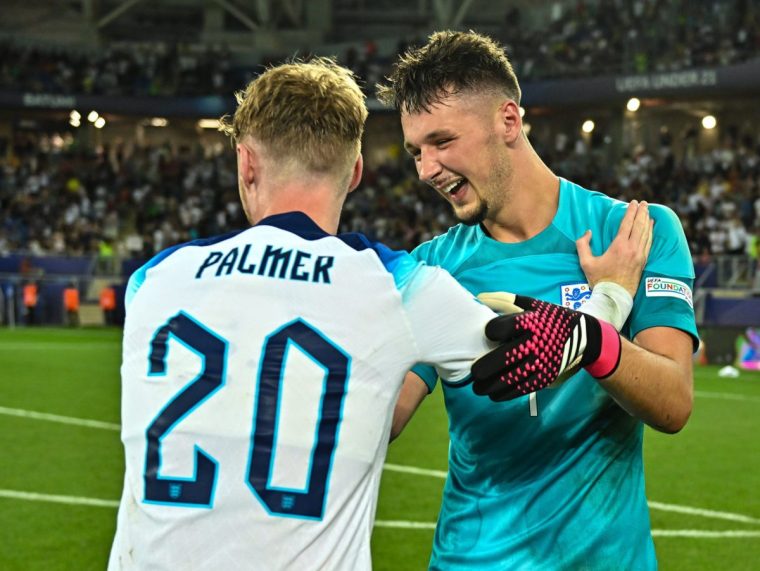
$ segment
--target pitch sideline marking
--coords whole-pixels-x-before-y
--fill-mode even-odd
[[[741,394],[720,392],[698,391],[694,391],[694,396],[702,398],[708,398],[738,401],[757,403],[760,403],[760,397],[746,396]]]
[[[119,505],[118,501],[72,496],[53,495],[25,492],[13,490],[0,489],[0,498],[4,498],[31,501],[100,507],[115,508]],[[651,531],[654,537],[663,537],[714,538],[760,538],[760,531],[733,530],[717,531],[693,530],[655,530]],[[374,526],[380,528],[430,530],[435,530],[436,523],[407,521],[401,520],[376,520]]]
[[[72,425],[116,431],[120,431],[120,425],[101,421],[77,418],[52,414],[13,408],[0,407],[0,414],[25,418],[55,422]]]
[[[448,472],[439,470],[426,469],[409,466],[390,463],[385,463],[383,467],[385,470],[403,473],[434,477],[444,479],[448,477]]]
[[[32,419],[49,421],[72,425],[116,431],[121,430],[118,424],[58,415],[5,407],[0,407],[0,414]],[[651,501],[647,502],[651,509],[666,511],[709,518],[725,520],[751,524],[760,524],[760,519],[755,518],[741,514],[697,508],[686,506]],[[383,465],[384,470],[445,479],[447,475],[446,471],[427,469],[389,463]],[[96,501],[107,501],[105,500],[92,500]],[[1,492],[0,497],[4,497]]]
[[[760,538],[760,531],[729,530],[723,531],[687,530],[658,530],[656,529],[652,531],[652,537],[681,537],[707,539],[738,538]]]
[[[754,518],[749,516],[728,512],[704,509],[652,501],[648,501],[648,504],[651,509],[685,514],[715,519],[720,519],[751,524],[760,524],[760,519]],[[386,463],[383,468],[390,471],[415,474],[441,478],[447,478],[447,472],[436,470],[429,470],[394,464]]]
[[[0,407],[0,414],[12,416],[57,422],[65,424],[110,430],[116,431],[120,431],[120,425],[114,423],[64,416],[53,414],[6,407]],[[701,391],[694,391],[694,395],[698,397],[749,402],[760,402],[760,398],[731,393],[716,393]],[[446,472],[431,470],[418,469],[413,467],[396,466],[390,470],[420,475],[426,475],[445,478]]]
[[[436,523],[419,522],[398,520],[376,520],[374,523],[374,527],[382,528],[405,529],[421,529],[434,530],[436,526]]]
[[[82,343],[82,339],[73,339],[61,342],[54,342],[48,343],[42,342],[33,344],[20,342],[4,342],[0,347],[0,351],[6,352],[15,351],[42,351],[59,350],[63,351],[78,350],[89,350],[94,347],[107,347],[112,346],[112,343],[104,342],[92,342]]]
[[[652,501],[648,501],[649,508],[657,510],[698,516],[715,519],[720,519],[751,524],[760,524],[760,519],[734,513],[696,508]]]
[[[113,508],[118,507],[119,501],[83,497],[45,494],[27,492],[4,489],[0,489],[0,497],[4,498],[53,503],[59,503],[73,505],[83,505]]]

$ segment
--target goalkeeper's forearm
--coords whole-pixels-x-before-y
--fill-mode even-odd
[[[596,284],[588,301],[579,308],[578,311],[610,323],[619,332],[629,316],[633,306],[633,298],[623,287],[613,282],[600,282]]]

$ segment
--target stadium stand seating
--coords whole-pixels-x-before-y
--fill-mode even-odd
[[[30,277],[41,280],[40,298],[51,307],[59,305],[57,289],[75,277],[85,305],[96,303],[98,283],[121,284],[146,258],[173,244],[245,226],[236,191],[234,153],[219,139],[212,145],[191,129],[170,143],[142,137],[147,109],[167,110],[194,120],[231,110],[231,95],[267,64],[293,55],[334,54],[361,77],[369,97],[398,53],[424,35],[400,23],[427,30],[433,14],[409,16],[408,10],[385,1],[370,5],[335,0],[332,32],[316,34],[323,42],[306,47],[272,43],[268,51],[253,52],[196,37],[180,37],[166,10],[145,4],[130,9],[120,28],[102,27],[103,47],[95,50],[91,42],[50,43],[6,33],[0,43],[0,100],[23,108],[19,117],[8,111],[1,118],[8,126],[0,135],[0,284],[17,286]],[[760,73],[760,12],[745,0],[717,0],[702,3],[610,0],[605,2],[567,0],[534,7],[520,1],[494,19],[494,5],[477,4],[460,24],[482,27],[505,43],[523,84],[525,103],[558,124],[560,115],[581,117],[578,96],[592,97],[598,76],[610,77],[605,94],[593,102],[613,117],[628,92],[609,88],[622,77],[683,80],[689,69],[707,70],[707,77],[721,80],[700,90],[649,90],[653,106],[667,98],[695,116],[705,105],[691,99],[710,100],[729,108],[745,83],[757,92]],[[535,129],[530,136],[541,157],[560,175],[623,200],[644,199],[669,205],[681,218],[694,259],[698,286],[708,291],[720,287],[751,292],[755,286],[755,269],[760,243],[760,140],[752,121],[733,120],[706,144],[693,129],[678,134],[661,126],[660,135],[636,142],[619,134],[598,135],[559,142],[564,133]],[[365,148],[371,155],[361,188],[348,199],[340,231],[361,231],[396,248],[409,248],[445,230],[453,221],[447,207],[416,179],[412,163],[401,155],[398,133],[386,126],[382,144],[373,139],[379,129],[369,129]],[[101,136],[89,127],[78,130],[66,124],[69,102],[102,104],[122,126],[118,135]],[[149,41],[138,33],[141,23],[169,22],[164,42]],[[709,323],[720,300],[714,295],[697,298],[704,321]],[[296,26],[309,18],[277,13],[270,26]],[[361,34],[343,22],[367,21]],[[547,100],[564,106],[552,116]],[[59,314],[45,310],[48,321],[58,321]],[[371,99],[370,105],[377,116],[380,107]],[[394,36],[382,35],[389,30],[403,30]]]

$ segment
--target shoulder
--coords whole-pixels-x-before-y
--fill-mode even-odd
[[[663,236],[670,235],[675,237],[683,235],[683,228],[680,220],[677,214],[670,208],[666,206],[658,204],[651,204],[649,207],[650,216],[655,222],[654,231],[656,236]]]
[[[591,229],[596,233],[600,232],[607,239],[607,228],[613,225],[616,230],[628,204],[597,191],[590,190],[564,179],[560,179],[560,194],[558,215],[555,223],[563,233],[573,240],[579,238],[586,230]]]
[[[628,207],[629,203],[612,198],[599,192],[589,190],[561,178],[561,185],[562,226],[576,239],[590,227],[601,240],[597,243],[592,237],[592,249],[597,256],[604,251],[616,237],[619,227]],[[654,234],[652,247],[646,269],[650,271],[668,274],[674,269],[679,275],[687,276],[693,275],[693,267],[689,249],[680,220],[674,211],[666,206],[658,204],[649,204],[650,217],[654,220]]]
[[[189,247],[202,247],[215,246],[225,241],[234,238],[246,230],[239,230],[212,237],[194,240],[172,246],[160,252],[155,255],[136,271],[133,275],[137,274],[141,272],[144,274],[149,269],[157,266],[167,260],[171,255]]]
[[[364,235],[359,233],[346,233],[337,235],[336,238],[356,251],[369,251],[374,254],[385,269],[392,275],[397,287],[401,288],[406,284],[415,272],[418,267],[424,264],[407,252],[403,250],[394,250],[382,243],[373,241],[368,238]]]
[[[244,230],[238,230],[214,237],[194,240],[172,246],[158,253],[137,269],[129,278],[126,289],[125,296],[125,305],[129,306],[134,296],[146,280],[148,270],[156,267],[165,261],[173,254],[187,247],[203,247],[215,245],[239,235]]]
[[[660,273],[664,275],[678,275],[686,277],[693,277],[693,264],[689,248],[680,219],[672,209],[660,204],[649,204],[649,214],[654,223],[652,245],[645,271]],[[612,207],[608,214],[605,225],[605,247],[614,239],[627,208],[629,204],[620,202]]]
[[[670,208],[664,205],[653,203],[649,203],[649,212],[650,216],[655,222],[655,226],[654,230],[656,235],[663,235],[668,232],[673,233],[681,232],[681,223],[676,213]],[[629,204],[618,200],[610,199],[614,202],[609,206],[606,218],[606,222],[616,231],[625,214]]]
[[[654,222],[654,235],[655,239],[666,240],[678,240],[684,235],[681,222],[677,214],[670,208],[664,205],[654,203],[650,203],[648,207],[650,217]],[[628,207],[628,203],[618,202],[609,211],[606,221],[608,231],[611,231],[613,236],[615,235]]]
[[[599,192],[586,189],[576,184],[563,180],[564,190],[567,195],[563,205],[565,211],[574,215],[589,216],[598,223],[602,223],[609,237],[614,237],[627,210],[629,203],[611,197]],[[682,228],[679,218],[673,210],[666,206],[660,204],[650,203],[649,208],[650,217],[655,221],[655,236],[661,236],[682,234]]]
[[[678,275],[694,279],[694,268],[690,250],[680,219],[673,210],[663,205],[654,204],[649,207],[650,215],[654,221],[653,240],[650,255],[645,269],[651,272],[655,272],[667,275]]]
[[[424,262],[429,265],[435,265],[443,267],[452,272],[462,261],[468,257],[481,241],[483,235],[478,226],[467,226],[463,224],[459,224],[450,228],[447,232],[421,244],[410,253],[416,259]]]

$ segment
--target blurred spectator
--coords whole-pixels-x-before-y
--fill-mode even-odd
[[[28,282],[23,285],[22,292],[25,315],[25,321],[27,325],[35,325],[37,321],[38,289],[38,285],[34,282]]]
[[[106,286],[100,291],[99,302],[103,315],[105,325],[115,325],[116,296],[114,288],[110,286]]]
[[[541,22],[538,28],[528,26],[517,7],[509,10],[497,35],[516,64],[518,76],[524,81],[553,78],[677,71],[688,68],[730,65],[756,57],[760,46],[760,11],[746,0],[713,0],[704,2],[643,0],[600,0],[595,2],[566,0],[551,3],[549,22]],[[32,47],[0,42],[0,89],[29,92],[108,95],[169,96],[227,95],[242,87],[269,61],[290,57],[292,53],[271,54],[262,60],[252,63],[250,57],[240,54],[238,65],[228,47],[161,42],[115,43],[98,52],[39,46]],[[387,74],[396,54],[380,52],[376,43],[370,40],[350,48],[338,58],[363,79],[367,93],[373,93],[376,82]],[[406,48],[406,40],[398,42],[399,53]]]
[[[70,327],[77,327],[79,324],[79,318],[80,298],[78,289],[74,283],[69,283],[63,292],[63,301],[67,322]]]
[[[114,255],[133,257],[146,257],[169,245],[242,227],[246,222],[237,202],[234,154],[206,156],[202,148],[160,146],[139,148],[129,145],[91,150],[71,145],[60,149],[47,149],[43,135],[36,142],[31,135],[23,135],[32,145],[16,145],[24,150],[5,163],[0,181],[0,231],[7,251],[36,253],[64,253],[70,255],[100,255],[107,274]]]
[[[115,255],[121,258],[146,258],[174,244],[246,227],[236,188],[235,156],[229,151],[213,154],[197,146],[173,147],[169,145],[137,147],[127,143],[94,151],[72,146],[54,150],[42,140],[25,137],[30,144],[16,145],[22,151],[5,162],[0,179],[0,235],[6,251],[98,256],[110,267],[101,269],[108,274]],[[676,154],[665,133],[657,149],[635,148],[614,165],[596,148],[560,135],[553,142],[534,140],[550,167],[560,175],[623,200],[644,199],[668,205],[680,216],[693,254],[701,257],[746,251],[751,228],[760,227],[760,141],[755,134],[732,137],[710,152],[700,153],[687,144]],[[340,231],[360,231],[395,248],[410,248],[442,232],[453,223],[448,205],[417,179],[413,165],[394,144],[386,149],[387,159],[379,166],[366,168],[361,187],[347,198]],[[26,275],[35,275],[30,267]]]
[[[114,250],[109,240],[105,238],[106,230],[101,231],[104,238],[98,241],[98,273],[105,275],[111,275],[115,273],[114,258]]]

